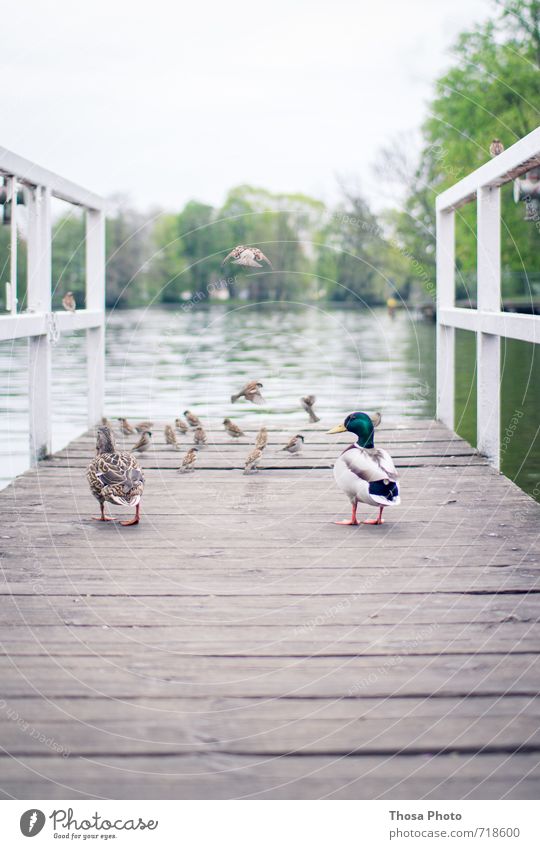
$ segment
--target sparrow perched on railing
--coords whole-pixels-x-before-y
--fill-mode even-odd
[[[490,145],[489,151],[492,158],[493,158],[501,154],[505,150],[504,145],[498,138],[494,138]]]
[[[268,438],[268,433],[267,428],[263,426],[259,431],[256,438],[255,446],[260,450],[264,450],[267,444]]]
[[[151,444],[151,439],[152,435],[151,431],[144,431],[137,442],[133,447],[132,450],[142,453],[146,451],[150,448]]]
[[[131,435],[135,432],[135,428],[130,424],[126,418],[118,418],[120,425],[121,432],[125,435]]]
[[[76,312],[76,301],[74,296],[72,292],[68,291],[62,299],[62,305],[65,310],[71,312]]]
[[[194,441],[195,445],[205,445],[207,441],[207,435],[202,426],[198,426],[194,431]]]
[[[196,447],[192,447],[188,451],[183,458],[182,463],[178,470],[179,472],[183,473],[190,472],[194,470],[194,465],[196,461],[199,449]]]
[[[176,450],[180,448],[175,432],[171,425],[167,424],[164,429],[164,432],[166,444],[173,446]]]
[[[242,397],[245,397],[246,400],[256,404],[264,404],[264,399],[259,391],[263,385],[261,382],[253,380],[249,382],[237,393],[231,396],[231,402],[234,403]]]
[[[308,414],[311,422],[317,422],[321,420],[315,413],[313,408],[316,401],[316,396],[312,395],[301,397],[300,401],[303,408]]]
[[[263,453],[263,450],[255,447],[250,453],[246,459],[244,469],[244,474],[248,474],[252,471],[258,471],[257,465]]]
[[[183,434],[187,433],[188,429],[188,426],[185,421],[180,418],[176,418],[175,421],[175,426],[178,431]]]
[[[194,414],[189,410],[184,411],[184,415],[190,427],[195,428],[201,426],[202,424],[201,420]]]
[[[291,454],[296,454],[300,452],[302,448],[304,441],[304,436],[301,434],[297,434],[291,438],[288,442],[281,450],[286,451]]]
[[[244,433],[236,423],[232,422],[230,418],[224,418],[223,423],[225,429],[232,437],[237,438],[245,435]]]
[[[246,267],[262,267],[261,262],[266,262],[272,268],[270,260],[264,255],[259,248],[240,245],[232,250],[225,258],[222,263],[223,266],[229,259],[234,264]]]

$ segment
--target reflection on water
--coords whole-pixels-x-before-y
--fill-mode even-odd
[[[297,401],[302,394],[315,393],[318,399],[317,409],[325,422],[334,423],[352,409],[382,410],[387,419],[432,418],[435,413],[435,327],[430,323],[413,321],[405,312],[390,319],[384,310],[367,311],[290,304],[278,307],[245,305],[229,311],[224,305],[188,311],[159,309],[115,311],[107,316],[106,415],[172,419],[189,406],[207,420],[219,421],[228,414],[239,420],[275,416],[301,422],[307,420]],[[0,360],[7,387],[0,411],[0,477],[5,482],[28,466],[26,340],[0,345]],[[53,351],[53,448],[59,448],[86,428],[86,374],[83,333],[61,338]],[[534,440],[535,417],[531,414],[520,418],[520,431],[505,459],[505,471],[531,492],[540,478],[540,449],[534,447],[526,465],[522,459]],[[248,380],[258,377],[264,384],[265,406],[257,408],[243,403],[230,406],[230,394]],[[523,406],[539,399],[538,363],[534,364]],[[460,367],[457,378],[457,397],[466,399],[471,381],[471,371]],[[514,373],[521,380],[527,357],[522,351],[512,354]],[[473,406],[469,404],[460,420],[460,430],[468,437]],[[503,392],[503,419],[517,399]],[[518,380],[510,383],[517,393]]]

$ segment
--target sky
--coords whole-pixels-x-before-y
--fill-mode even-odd
[[[275,191],[308,193],[331,203],[338,197],[337,178],[356,181],[376,207],[379,189],[371,168],[381,147],[399,137],[414,145],[410,135],[426,116],[434,79],[448,66],[456,34],[487,16],[494,5],[488,0],[292,0],[169,1],[163,0],[96,0],[84,4],[70,0],[27,0],[3,5],[0,98],[1,121],[0,144],[105,196],[118,192],[129,196],[135,206],[180,209],[189,198],[220,205],[230,187],[248,182]]]

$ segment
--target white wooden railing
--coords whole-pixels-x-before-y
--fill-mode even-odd
[[[32,464],[51,453],[52,422],[51,371],[51,338],[52,334],[86,329],[87,341],[88,419],[90,427],[102,416],[104,392],[104,341],[105,253],[104,200],[81,187],[5,149],[0,147],[0,171],[8,190],[8,197],[15,199],[18,191],[23,190],[28,211],[27,238],[28,263],[27,306],[23,312],[18,312],[17,289],[17,203],[11,203],[11,235],[9,297],[7,307],[10,314],[0,316],[0,341],[28,337],[29,353],[29,412],[30,458]],[[82,208],[86,216],[85,246],[86,250],[86,308],[74,312],[52,312],[52,294],[51,261],[52,251],[51,200],[53,196]]]
[[[475,331],[477,340],[477,447],[498,469],[500,461],[500,337],[535,343],[540,342],[540,316],[501,312],[500,211],[500,187],[540,164],[540,127],[439,195],[436,202],[437,220],[437,417],[453,430],[454,425],[455,345],[455,328]],[[456,308],[455,303],[455,236],[454,225],[455,209],[475,199],[477,203],[477,309]]]

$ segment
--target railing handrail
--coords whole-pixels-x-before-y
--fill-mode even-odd
[[[27,337],[29,349],[29,413],[30,459],[32,464],[52,452],[51,347],[58,333],[85,329],[87,338],[88,418],[89,425],[95,425],[103,413],[104,389],[105,265],[105,217],[106,201],[96,194],[0,146],[0,172],[7,189],[7,199],[11,202],[10,267],[8,314],[0,317],[0,341]],[[52,311],[52,238],[51,201],[53,197],[81,207],[85,212],[86,308],[71,312]],[[17,219],[18,191],[24,187],[24,201],[28,209],[27,245],[27,306],[25,312],[18,312],[17,289]]]
[[[15,176],[20,183],[32,187],[40,186],[49,189],[52,196],[76,205],[82,206],[88,209],[105,211],[106,207],[105,199],[81,186],[5,148],[0,146],[0,175],[7,176]]]
[[[501,311],[500,200],[500,187],[540,164],[540,127],[440,194],[436,199],[437,233],[437,417],[454,430],[455,374],[455,329],[463,329],[475,332],[477,337],[477,447],[498,469],[500,461],[500,338],[510,338],[536,344],[540,341],[540,316],[505,312]],[[466,309],[455,306],[455,210],[476,198],[477,205],[477,309]]]

